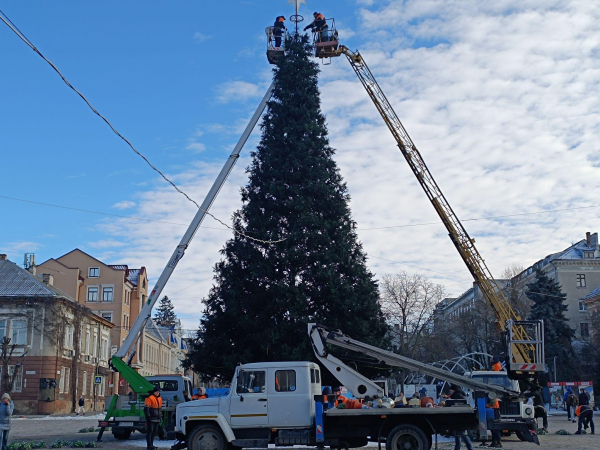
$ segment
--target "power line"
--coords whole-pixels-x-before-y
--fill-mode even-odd
[[[274,241],[268,240],[263,240],[251,237],[230,226],[203,208],[193,199],[181,189],[160,170],[150,162],[148,158],[134,147],[128,139],[118,132],[108,119],[96,110],[84,95],[71,84],[54,64],[42,54],[16,26],[11,21],[1,9],[0,12],[0,19],[24,42],[54,69],[68,87],[78,94],[81,99],[88,105],[90,109],[106,123],[116,135],[120,138],[139,156],[156,172],[178,192],[184,196],[187,200],[191,202],[198,208],[215,220],[234,232],[251,240],[265,244],[271,244],[284,241],[284,239]]]
[[[461,222],[465,222],[483,220],[490,220],[502,218],[543,214],[556,212],[560,212],[577,210],[595,208],[599,208],[600,205],[593,205],[589,206],[549,210],[505,215],[481,217],[477,218],[473,218],[461,219]],[[421,223],[414,224],[398,225],[379,227],[365,228],[357,228],[357,230],[364,231],[387,229],[412,227],[432,225],[442,224],[444,222],[438,221],[435,222]]]
[[[16,201],[39,205],[63,209],[94,214],[121,218],[135,220],[160,223],[177,225],[184,226],[189,226],[186,224],[178,223],[139,217],[122,215],[111,213],[97,211],[78,208],[35,201],[0,195],[0,198]],[[222,228],[210,227],[201,225],[202,228],[218,230],[227,230],[226,228]]]

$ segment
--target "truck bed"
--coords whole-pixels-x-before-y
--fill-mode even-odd
[[[381,416],[404,415],[433,415],[431,416],[443,415],[470,414],[474,414],[474,409],[468,405],[461,405],[459,406],[432,408],[411,407],[399,408],[382,408],[360,409],[330,409],[324,412],[324,416],[335,417],[340,416],[344,417],[351,416]]]

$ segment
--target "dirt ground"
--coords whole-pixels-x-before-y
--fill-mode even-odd
[[[43,440],[49,445],[57,438],[72,440],[96,441],[96,433],[77,433],[82,428],[97,426],[97,418],[71,418],[30,419],[21,419],[13,420],[13,425],[9,437],[9,442],[16,440],[36,441]],[[549,434],[539,436],[540,442],[540,448],[533,444],[521,442],[514,436],[503,439],[503,448],[510,450],[533,450],[537,448],[548,450],[600,450],[600,439],[598,435],[558,435],[554,433],[561,429],[574,433],[577,429],[577,423],[567,422],[566,413],[549,416]],[[104,435],[103,441],[98,444],[98,448],[109,449],[120,449],[145,448],[145,436],[137,432],[127,441],[116,441],[109,432]],[[453,449],[454,443],[442,438],[438,442],[438,449],[443,450]],[[155,445],[161,448],[169,448],[172,442],[156,440]],[[600,426],[600,413],[597,413],[596,424]],[[475,442],[473,448],[478,449],[479,443]],[[375,450],[372,446],[368,450]]]

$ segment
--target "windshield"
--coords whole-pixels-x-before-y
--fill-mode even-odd
[[[513,389],[512,382],[506,375],[479,375],[473,374],[472,378],[485,383],[490,384],[501,386],[509,389]]]

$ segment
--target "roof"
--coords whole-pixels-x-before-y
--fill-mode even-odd
[[[595,297],[600,296],[600,286],[599,286],[596,288],[586,296],[586,300],[589,299],[591,299]]]
[[[138,286],[138,277],[142,269],[129,269],[129,271],[127,275],[126,276],[127,280],[131,282],[134,286]]]
[[[0,260],[0,297],[32,297],[63,298],[75,302],[75,300],[65,293],[53,286],[44,284],[41,278],[35,276],[26,270],[7,260]]]

